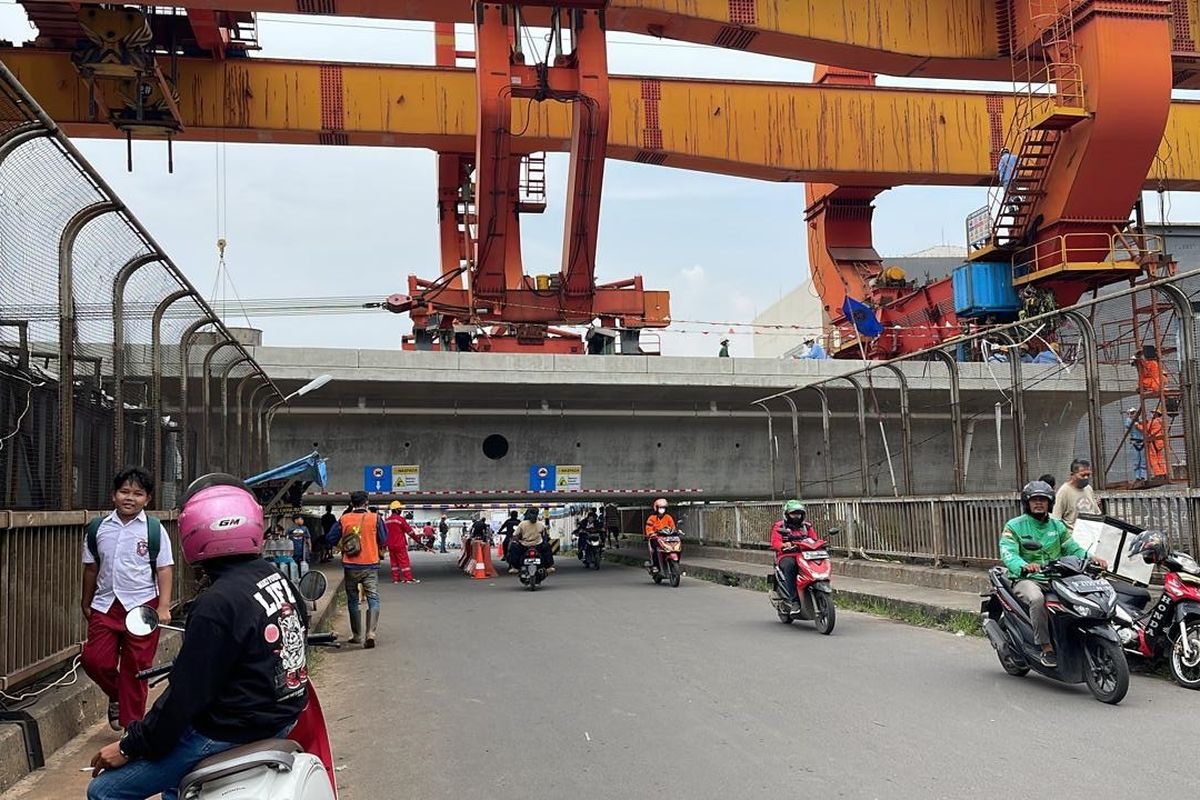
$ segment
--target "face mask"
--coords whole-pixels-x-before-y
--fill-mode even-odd
[[[1090,483],[1090,478],[1082,478],[1077,480],[1077,485],[1079,489],[1086,488]]]
[[[665,507],[657,507],[656,506],[655,511],[658,515],[663,515],[667,512]]]

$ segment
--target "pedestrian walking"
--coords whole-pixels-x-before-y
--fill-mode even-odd
[[[325,505],[325,512],[320,519],[321,529],[321,536],[316,538],[315,542],[319,544],[320,550],[319,559],[322,563],[332,560],[332,549],[326,545],[325,540],[329,533],[337,522],[337,517],[333,514],[331,505]]]
[[[410,524],[403,514],[402,505],[399,501],[392,501],[389,507],[389,515],[385,522],[387,544],[390,568],[393,584],[400,583],[402,577],[404,583],[420,583],[414,579],[407,544],[408,537],[414,533]]]
[[[366,649],[375,648],[376,632],[381,606],[378,590],[378,573],[381,549],[386,545],[386,527],[382,516],[368,510],[368,494],[362,490],[351,493],[351,509],[342,515],[327,537],[326,544],[337,544],[341,550],[348,610],[352,635],[349,642],[362,643]],[[359,598],[360,586],[366,597],[367,607],[365,638]]]
[[[447,515],[443,513],[439,522],[438,530],[440,543],[439,546],[439,552],[444,554],[447,553],[447,538],[449,531],[449,525]]]
[[[135,467],[123,469],[113,478],[113,512],[93,520],[85,527],[82,555],[83,569],[81,609],[87,624],[87,639],[81,651],[81,666],[108,698],[108,724],[117,731],[144,717],[148,684],[136,677],[138,672],[153,665],[160,631],[137,637],[124,629],[126,612],[144,604],[156,608],[161,622],[170,621],[173,583],[173,556],[169,537],[163,534],[161,522],[144,511],[154,497],[154,479],[146,470]]]
[[[1124,426],[1128,432],[1129,450],[1133,480],[1139,482],[1147,480],[1147,465],[1145,447],[1145,439],[1142,427],[1137,420],[1139,409],[1135,407],[1127,410],[1123,418]]]
[[[1099,514],[1101,510],[1091,485],[1091,462],[1085,459],[1074,459],[1070,465],[1070,477],[1056,492],[1052,516],[1063,521],[1067,527],[1071,531],[1079,514]]]

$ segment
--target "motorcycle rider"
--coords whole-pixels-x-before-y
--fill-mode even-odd
[[[801,607],[796,591],[796,582],[799,571],[798,559],[799,553],[797,542],[804,540],[817,538],[815,529],[806,519],[806,508],[799,499],[787,500],[783,507],[783,518],[775,523],[771,532],[771,547],[775,554],[776,565],[783,577],[778,588],[780,593],[788,603],[793,614],[799,612]]]
[[[509,516],[501,525],[499,531],[503,538],[502,545],[502,550],[506,561],[508,555],[513,533],[520,522],[520,516],[518,510],[510,510]]]
[[[1044,589],[1047,579],[1041,571],[1045,565],[1064,556],[1076,556],[1087,561],[1088,552],[1073,539],[1065,523],[1061,520],[1050,516],[1050,508],[1054,498],[1054,490],[1043,481],[1032,481],[1023,488],[1021,495],[1024,514],[1007,521],[999,540],[1000,559],[1008,569],[1014,593],[1029,609],[1036,643],[1043,649],[1040,660],[1043,666],[1053,669],[1058,664],[1051,639],[1049,617],[1045,606]],[[1107,562],[1099,557],[1091,560],[1103,569],[1107,569]],[[1036,550],[1025,547],[1026,542],[1037,545]]]
[[[657,498],[653,504],[653,513],[648,516],[644,528],[645,537],[648,543],[650,561],[649,565],[655,573],[659,570],[657,554],[658,547],[656,534],[665,531],[674,531],[676,527],[675,521],[671,515],[667,513],[668,503],[665,498]]]
[[[589,509],[587,514],[577,527],[574,533],[576,538],[577,554],[582,562],[583,554],[584,542],[587,536],[592,533],[598,533],[603,539],[604,533],[604,528],[595,510]]]
[[[546,532],[546,526],[538,520],[538,509],[532,507],[526,510],[523,520],[516,527],[512,535],[507,560],[510,566],[509,574],[517,574],[519,565],[523,563],[524,549],[537,548],[543,564],[547,566],[547,574],[555,573],[553,554]]]
[[[194,599],[182,645],[170,673],[170,685],[142,720],[130,723],[121,739],[105,746],[92,758],[93,778],[86,793],[89,800],[141,800],[160,794],[167,800],[176,800],[179,781],[202,759],[242,744],[287,735],[307,703],[306,631],[309,623],[307,606],[289,580],[260,555],[265,532],[262,509],[242,482],[228,474],[211,474],[198,479],[185,491],[178,523],[183,554],[188,563],[201,569],[210,585]]]

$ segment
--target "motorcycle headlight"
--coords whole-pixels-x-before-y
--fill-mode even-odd
[[[1075,603],[1073,606],[1076,612],[1081,616],[1089,617],[1094,616],[1101,616],[1101,611],[1096,607],[1086,603]]]

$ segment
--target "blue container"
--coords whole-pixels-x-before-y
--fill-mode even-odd
[[[1012,284],[1011,265],[1004,262],[977,262],[967,264],[955,269],[952,275],[952,284],[955,312],[957,316],[968,318],[990,316],[1014,316],[1020,307],[1015,288]]]

